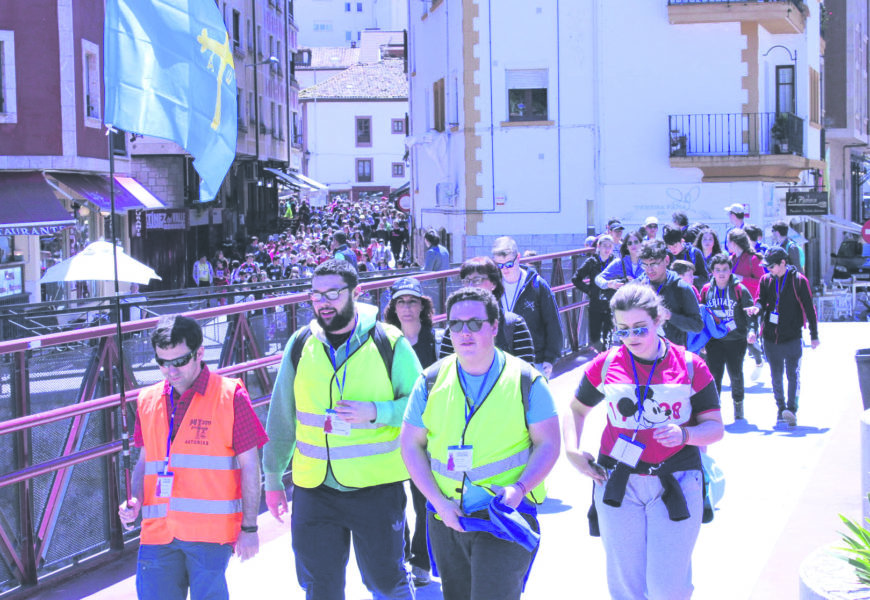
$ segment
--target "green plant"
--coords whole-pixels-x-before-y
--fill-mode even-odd
[[[852,535],[845,533],[841,533],[842,538],[848,547],[838,548],[847,553],[843,558],[855,569],[856,576],[861,583],[866,585],[870,585],[870,530],[845,516],[840,514],[840,518],[848,528]],[[869,525],[870,519],[864,519]],[[870,493],[867,498],[870,499]]]
[[[780,141],[785,141],[788,137],[788,117],[786,113],[778,113],[774,121],[774,123],[771,129],[771,133],[774,139]]]

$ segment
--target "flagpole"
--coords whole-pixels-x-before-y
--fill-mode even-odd
[[[107,133],[110,175],[110,235],[113,254],[114,286],[114,307],[116,315],[116,335],[119,366],[120,390],[120,406],[122,453],[126,492],[126,499],[129,506],[132,497],[131,486],[131,465],[129,435],[125,389],[126,388],[125,367],[121,322],[122,322],[119,292],[118,255],[115,243],[115,221],[116,215],[114,177],[114,154],[112,144],[112,133],[116,131],[113,126],[108,125]]]

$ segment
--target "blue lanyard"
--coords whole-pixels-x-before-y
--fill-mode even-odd
[[[164,465],[164,472],[165,474],[169,461],[173,429],[174,425],[174,416],[177,408],[174,403],[174,388],[170,387],[169,401],[171,410],[169,420],[169,430],[167,440],[167,447]]]
[[[775,277],[774,278],[776,289],[776,303],[773,311],[778,313],[778,306],[780,302],[780,279]],[[783,289],[784,287],[785,281],[788,275],[788,271],[787,270],[782,279]]]
[[[343,400],[343,391],[345,388],[347,365],[350,353],[350,342],[354,335],[357,324],[357,319],[355,318],[353,331],[352,331],[351,335],[345,343],[346,348],[345,359],[343,365],[341,383],[338,382],[338,377],[335,381],[340,393],[339,400]],[[334,348],[329,343],[329,354],[332,366],[336,375],[337,376],[338,370],[336,359],[336,353]]]
[[[727,283],[726,288],[721,295],[717,284],[714,283],[715,293],[718,305],[721,309],[725,309],[725,303],[727,300],[728,295],[727,290]]]
[[[465,378],[465,373],[461,366],[457,361],[457,367],[462,388],[465,395],[465,415],[466,427],[479,406],[475,407],[475,404],[472,400],[468,383]],[[485,375],[482,383],[473,398],[479,397],[487,388],[488,380],[497,356],[498,355],[494,355],[493,359]],[[463,436],[464,439],[464,431]]]
[[[656,290],[656,295],[660,295],[660,292],[663,286],[666,282],[666,281],[660,284]]]
[[[636,395],[638,411],[636,419],[637,425],[632,440],[635,438],[639,429],[643,410],[643,405],[645,402],[659,357],[657,356],[653,364],[642,396],[641,396],[639,379],[636,368],[636,364],[632,353],[629,351],[629,356],[631,361],[636,388]],[[657,346],[657,352],[658,352],[661,342],[660,339]]]

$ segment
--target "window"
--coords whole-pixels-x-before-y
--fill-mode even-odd
[[[357,10],[357,12],[363,12],[363,3],[361,2],[357,2],[356,6]]]
[[[811,122],[821,126],[821,90],[820,73],[811,67],[809,68],[810,77],[809,118]]]
[[[278,140],[284,140],[283,121],[283,106],[278,104],[277,109],[277,118],[278,126],[277,124],[278,134]]]
[[[311,51],[306,49],[304,50],[298,50],[295,54],[295,62],[296,66],[309,66],[311,63]]]
[[[247,38],[247,48],[249,52],[253,52],[254,50],[252,28],[252,24],[250,19],[248,19],[246,28]]]
[[[433,85],[433,113],[434,117],[433,122],[433,129],[440,132],[445,131],[445,83],[443,78],[436,81]]]
[[[371,117],[355,117],[355,132],[356,146],[372,146],[371,123]]]
[[[232,29],[233,43],[235,48],[239,48],[241,44],[240,34],[241,36],[240,27],[240,13],[236,10],[232,10]]]
[[[239,88],[237,88],[237,117],[238,123],[240,127],[245,125],[244,108],[244,96]]]
[[[14,31],[0,31],[0,123],[17,123],[16,85],[14,43]]]
[[[99,61],[100,49],[96,44],[82,39],[82,67],[85,126],[101,128],[101,110],[100,65]]]
[[[254,107],[253,92],[248,92],[247,108],[248,118],[250,123],[256,123],[256,119]]]
[[[394,134],[405,134],[405,123],[404,119],[391,119],[391,132]]]
[[[546,69],[536,70],[529,70],[506,70],[506,78],[508,93],[508,120],[512,122],[521,121],[548,121],[548,93],[548,74]]]
[[[795,113],[795,77],[794,66],[776,66],[776,113]]]
[[[345,2],[345,12],[351,12],[351,2]]]
[[[357,182],[372,182],[372,159],[356,159],[356,164]]]
[[[278,133],[276,118],[276,106],[275,102],[270,102],[270,131],[273,137],[277,137]]]
[[[346,41],[352,41],[352,31],[346,31],[346,36],[345,34]]]
[[[405,175],[405,164],[401,162],[397,163],[392,163],[392,177],[397,178],[403,178]]]
[[[258,55],[261,59],[263,55],[262,44],[262,27],[258,25],[257,28],[257,36],[256,43]]]
[[[314,31],[330,32],[334,29],[332,23],[322,22],[315,22],[313,28],[314,26]]]

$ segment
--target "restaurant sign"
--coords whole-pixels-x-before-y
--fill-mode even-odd
[[[803,192],[788,192],[786,195],[786,215],[792,216],[807,215],[817,216],[829,214],[828,191],[805,191]]]

